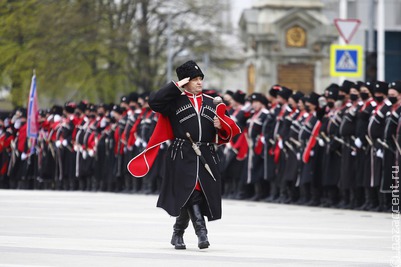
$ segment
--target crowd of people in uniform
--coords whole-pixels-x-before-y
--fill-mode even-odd
[[[241,90],[225,92],[221,95],[227,107],[227,112],[242,130],[230,143],[217,147],[218,158],[221,162],[222,190],[224,197],[257,201],[390,212],[394,209],[393,197],[398,194],[398,175],[401,151],[401,81],[390,82],[353,82],[346,80],[340,85],[330,84],[321,96],[314,92],[307,95],[280,85],[273,85],[267,94],[255,93],[247,95]],[[126,167],[129,161],[145,149],[160,116],[150,109],[147,102],[148,94],[134,92],[121,98],[120,104],[91,104],[84,101],[77,103],[70,101],[63,106],[55,105],[50,109],[39,111],[39,132],[36,139],[27,137],[27,112],[25,108],[18,108],[10,114],[0,119],[0,188],[13,189],[81,190],[94,191],[149,193],[158,193],[163,176],[168,143],[163,145],[150,172],[144,178],[133,178]],[[220,95],[215,90],[203,90],[214,97]]]

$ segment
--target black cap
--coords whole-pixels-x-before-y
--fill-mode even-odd
[[[398,93],[401,93],[401,81],[399,80],[395,81],[394,81],[390,83],[389,84],[389,89],[396,89],[394,90],[398,91]]]
[[[342,85],[339,89],[341,91],[346,92],[344,93],[348,94],[350,93],[350,89],[355,87],[355,83],[352,82],[348,80],[345,80]]]
[[[319,97],[320,97],[322,96],[314,92],[312,92],[307,99],[306,102],[308,102],[316,106],[318,106],[319,102],[318,101]]]
[[[25,108],[20,107],[22,108],[18,108],[17,113],[19,113],[19,117],[22,118],[26,118],[27,116],[27,109]]]
[[[280,89],[281,91],[281,86],[278,84],[276,84],[272,86],[269,91],[269,95],[273,97],[277,97],[277,95],[279,91]]]
[[[129,98],[126,96],[122,96],[120,99],[120,103],[127,103],[128,105],[129,101]]]
[[[134,102],[138,102],[139,96],[139,94],[135,92],[131,92],[128,96],[127,98],[127,102],[125,103]],[[121,102],[123,102],[122,100]]]
[[[230,90],[228,90],[224,93],[229,95],[232,96],[234,95],[234,92]]]
[[[282,86],[281,88],[282,89],[278,91],[278,96],[280,96],[285,99],[288,100],[291,95],[292,95],[293,91],[290,89],[286,87]]]
[[[204,93],[213,97],[215,97],[219,96],[218,92],[216,90],[212,89],[207,89],[203,90],[203,92]]]
[[[113,111],[117,113],[122,114],[123,113],[123,109],[118,105],[114,105],[112,109],[112,111]]]
[[[80,111],[85,112],[87,108],[88,103],[86,101],[82,101],[77,105],[77,109],[82,110]]]
[[[89,111],[92,112],[97,112],[97,106],[94,104],[89,104]]]
[[[51,113],[55,115],[60,115],[60,117],[63,113],[63,108],[61,106],[57,105],[53,105],[53,107],[51,109]]]
[[[243,104],[245,103],[246,94],[242,91],[241,90],[237,90],[233,95],[233,99],[238,103]]]
[[[388,83],[380,81],[377,81],[375,87],[374,92],[377,93],[375,92],[379,93],[382,93],[386,95],[388,94]]]
[[[374,82],[367,81],[369,82],[365,82],[365,85],[368,89],[372,95],[374,95],[376,83]]]
[[[188,77],[191,79],[198,77],[204,78],[204,75],[200,68],[194,61],[191,60],[186,62],[177,68],[176,71],[178,79],[181,80]]]
[[[327,98],[328,98],[332,99],[336,101],[338,98],[339,90],[339,86],[335,87],[337,86],[330,86],[326,89],[327,93]]]
[[[145,101],[149,101],[148,100],[150,93],[149,92],[145,92],[141,94],[140,93],[139,98],[141,98]]]
[[[75,110],[77,106],[75,102],[71,101],[67,101],[64,105],[64,110],[65,108],[66,112],[70,113],[74,113]]]
[[[39,112],[39,116],[42,117],[46,117],[47,111],[44,109],[40,109]]]
[[[265,105],[266,106],[268,105],[268,101],[266,97],[263,94],[259,93],[253,93],[252,95],[251,93],[250,99],[253,103],[253,101],[258,101]]]
[[[356,88],[359,92],[361,88],[362,87],[367,87],[367,85],[362,81],[357,81],[356,86],[358,88]]]
[[[290,97],[294,99],[295,102],[298,102],[304,95],[302,92],[298,91],[294,93],[290,96]]]

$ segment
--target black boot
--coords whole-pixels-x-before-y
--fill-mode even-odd
[[[175,246],[175,249],[186,249],[186,246],[183,239],[183,235],[185,230],[188,226],[189,220],[189,216],[187,208],[182,208],[180,214],[176,219],[176,223],[174,224],[173,229],[174,229],[171,241],[171,244]]]
[[[195,230],[195,232],[198,237],[198,247],[201,249],[208,248],[210,244],[208,240],[207,233],[206,224],[199,205],[197,204],[196,204],[190,207],[189,208],[189,214]]]

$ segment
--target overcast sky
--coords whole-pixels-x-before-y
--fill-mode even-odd
[[[232,4],[232,9],[233,7],[232,14],[232,19],[234,26],[235,27],[237,28],[238,27],[238,23],[241,16],[243,10],[252,6],[252,0],[231,0]]]

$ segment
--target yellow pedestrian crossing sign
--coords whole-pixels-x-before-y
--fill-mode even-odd
[[[358,77],[362,75],[363,59],[363,50],[362,46],[358,45],[331,45],[330,50],[330,72],[331,76],[335,76],[336,77],[340,76],[349,77]]]

